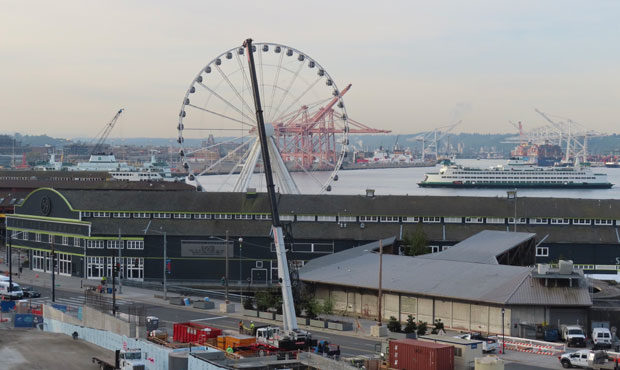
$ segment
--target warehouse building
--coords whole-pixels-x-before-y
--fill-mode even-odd
[[[393,316],[405,321],[409,315],[429,324],[440,318],[446,328],[497,334],[502,332],[502,322],[506,334],[523,335],[524,328],[536,323],[586,323],[588,307],[592,305],[583,274],[572,269],[561,274],[553,270],[538,270],[531,267],[534,263],[535,234],[493,231],[484,231],[442,252],[414,257],[384,254],[382,260],[382,318],[386,320]],[[300,270],[300,279],[314,289],[315,295],[320,300],[331,300],[335,311],[343,314],[373,318],[378,317],[379,255],[376,251],[379,242],[312,260]],[[394,239],[383,240],[384,246],[389,248]]]
[[[60,273],[97,279],[110,275],[115,258],[120,257],[124,277],[141,280],[162,280],[164,263],[170,280],[220,280],[226,272],[226,254],[229,262],[229,280],[268,283],[277,281],[277,263],[270,233],[271,225],[269,201],[265,193],[217,193],[185,191],[132,190],[128,184],[124,189],[86,190],[38,188],[26,196],[15,197],[15,214],[7,216],[6,221],[14,247],[29,256],[30,268],[49,273],[52,249],[62,263]],[[514,200],[496,198],[448,197],[311,195],[278,195],[278,204],[290,261],[298,267],[310,260],[391,236],[402,237],[420,231],[425,233],[433,252],[440,252],[483,230],[514,231]],[[601,200],[524,198],[517,201],[517,230],[546,236],[544,242],[532,250],[538,263],[564,258],[576,260],[576,266],[585,270],[618,274],[620,250],[616,232],[620,200]]]

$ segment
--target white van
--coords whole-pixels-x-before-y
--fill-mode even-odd
[[[12,289],[13,290],[9,291],[9,281],[0,281],[0,296],[8,298],[12,300],[19,299],[23,298],[23,292],[21,288],[17,283],[13,282],[12,285]]]
[[[592,335],[592,340],[594,345],[594,349],[607,348],[611,348],[612,344],[612,336],[610,330],[607,328],[601,327],[603,328],[593,328]]]

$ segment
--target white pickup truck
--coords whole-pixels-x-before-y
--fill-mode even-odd
[[[496,339],[485,337],[480,333],[466,333],[455,336],[455,338],[465,339],[470,340],[477,340],[482,341],[483,345],[482,346],[482,351],[485,353],[490,353],[496,351],[499,347],[498,342]]]
[[[561,336],[564,341],[570,346],[579,347],[586,347],[585,334],[583,330],[580,326],[576,325],[561,325]]]
[[[616,369],[619,361],[617,358],[611,357],[604,351],[579,350],[579,351],[562,354],[559,358],[561,365],[565,368],[578,367],[595,370]]]

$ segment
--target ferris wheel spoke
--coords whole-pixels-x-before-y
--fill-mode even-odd
[[[284,55],[283,51],[280,55],[278,62],[278,66],[276,70],[274,81],[272,89],[271,99],[269,101],[269,111],[267,115],[268,118],[271,117],[273,109],[273,105],[275,97],[276,88],[278,85],[278,83],[280,72],[282,68],[282,63]]]
[[[291,88],[296,80],[304,64],[300,62],[298,68],[281,97],[277,106],[275,110],[272,112],[271,119],[271,121],[277,112],[281,112],[280,111],[279,109],[282,104],[289,93]]]
[[[185,155],[189,155],[195,153],[211,149],[212,148],[226,144],[232,143],[241,139],[243,140],[243,137],[238,137],[231,140],[224,141],[208,146],[199,148],[195,150],[185,152]]]
[[[289,114],[290,114],[289,110],[304,96],[322,79],[318,78],[320,79],[317,79],[311,84],[294,100],[283,110],[282,109],[282,114],[278,117],[274,119],[274,122],[278,122],[280,119]]]
[[[255,126],[252,125],[248,123],[234,118],[205,108],[197,106],[193,104],[187,104],[187,106],[209,113],[220,117],[225,118],[238,123],[254,128]]]
[[[244,66],[238,53],[237,52],[236,57],[237,61],[240,69],[241,69],[245,85],[249,90],[251,88],[251,84],[248,77],[246,72],[246,68],[244,68]],[[253,112],[252,108],[248,111]]]
[[[221,96],[216,92],[201,82],[197,83],[204,88],[223,102],[228,106],[239,113],[239,114],[247,119],[251,122],[255,124],[256,124],[255,119],[250,116],[249,116],[242,111],[233,104],[226,99]]]
[[[227,154],[205,169],[199,174],[202,175],[214,168],[229,157],[237,152],[242,148],[248,144],[246,143],[242,143],[241,145],[227,153]]]
[[[216,68],[222,77],[228,84],[231,89],[232,89],[239,99],[244,106],[251,112],[252,110],[246,101],[233,84],[228,77],[221,69],[220,67],[216,65]]]
[[[217,191],[220,192],[223,186],[228,184],[228,182],[231,178],[232,175],[236,169],[240,166],[242,162],[246,161],[248,157],[251,150],[249,147],[235,164],[228,173],[224,181],[219,186]]]
[[[263,98],[263,100],[265,96],[264,87],[264,78],[263,63],[262,56],[263,52],[259,50],[262,50],[263,49],[259,49],[258,56],[259,63],[259,67],[261,78],[261,95]]]

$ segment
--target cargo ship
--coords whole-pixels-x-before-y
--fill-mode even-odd
[[[579,166],[571,167],[542,167],[534,165],[521,159],[511,159],[507,165],[499,165],[486,169],[465,167],[453,164],[444,164],[438,173],[427,173],[422,181],[417,184],[421,187],[483,188],[570,188],[609,189],[614,185],[607,180],[607,175],[603,173],[595,173],[591,169]]]
[[[521,158],[532,164],[544,167],[553,166],[561,162],[563,158],[563,152],[560,146],[547,143],[538,145],[539,144],[527,143],[521,143],[511,152],[511,156]]]

